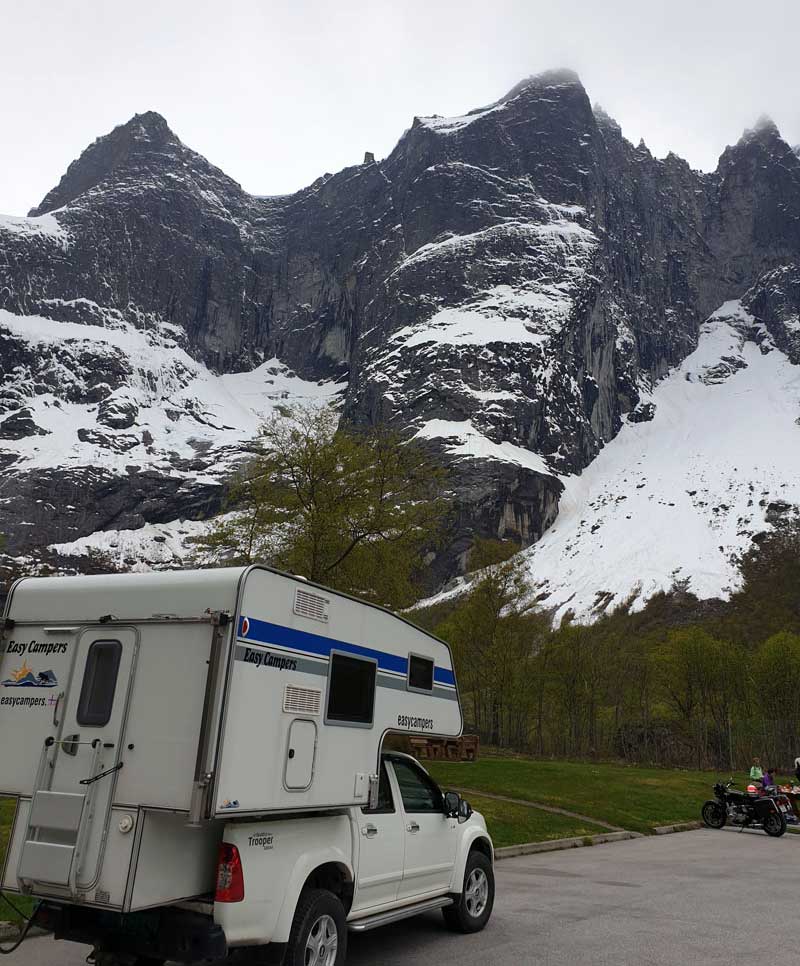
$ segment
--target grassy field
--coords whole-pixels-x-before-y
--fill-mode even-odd
[[[443,787],[467,788],[560,807],[633,831],[651,832],[654,826],[699,819],[702,803],[711,796],[711,787],[717,776],[713,773],[632,767],[613,764],[598,764],[501,757],[485,757],[474,763],[434,762],[424,763]]]
[[[470,805],[484,816],[495,847],[501,847],[523,843],[549,841],[556,839],[591,836],[606,831],[606,829],[565,816],[557,815],[521,805],[512,804],[470,794],[468,798]]]

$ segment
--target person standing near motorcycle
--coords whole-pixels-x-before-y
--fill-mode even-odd
[[[760,764],[760,760],[758,757],[754,757],[752,766],[750,770],[750,778],[751,782],[761,782],[763,778],[763,772]]]
[[[794,762],[795,766],[795,777],[798,784],[800,784],[800,757],[797,757]]]
[[[762,774],[762,786],[765,791],[770,790],[774,790],[775,786],[775,782],[773,776],[775,769],[771,767],[767,767]]]

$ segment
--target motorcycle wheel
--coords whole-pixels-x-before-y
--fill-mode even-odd
[[[703,805],[701,813],[703,822],[707,827],[715,829],[720,829],[724,827],[726,823],[727,817],[725,809],[719,802],[713,801],[708,801]]]
[[[786,832],[787,824],[785,817],[782,813],[776,812],[767,816],[763,822],[763,828],[766,833],[773,837],[780,837]]]

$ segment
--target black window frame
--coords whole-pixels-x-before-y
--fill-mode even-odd
[[[417,693],[428,694],[432,694],[434,687],[435,665],[434,659],[426,655],[411,652],[408,656],[407,681],[407,690]],[[413,661],[424,662],[430,666],[430,687],[425,687],[412,683],[412,665]]]
[[[385,788],[389,796],[390,806],[380,805],[380,791],[379,794],[379,806],[371,809],[369,805],[362,806],[362,813],[365,815],[381,815],[396,814],[397,810],[392,787],[391,782],[385,760],[381,762],[381,767],[379,775],[379,788],[383,788],[385,782]]]
[[[391,759],[394,769],[403,809],[406,814],[443,814],[444,804],[444,794],[442,790],[430,775],[415,762],[400,758],[398,759]],[[407,768],[420,779],[421,784],[426,785],[433,794],[435,807],[422,809],[418,808],[409,808],[403,796],[403,787],[398,774],[398,766]]]
[[[81,727],[99,728],[107,725],[113,713],[123,649],[121,641],[114,639],[96,639],[91,644],[87,653],[76,716],[77,724]],[[112,675],[113,679],[111,688],[103,696],[103,703],[98,707],[93,706],[97,697],[94,693],[97,668],[100,654],[112,650],[114,659]]]
[[[332,650],[330,654],[330,660],[327,687],[325,719],[325,725],[346,727],[365,728],[370,729],[374,727],[378,661],[373,658],[342,651]],[[336,713],[332,714],[331,705],[334,694],[334,689],[337,664],[343,661],[361,664],[370,667],[372,671],[370,684],[371,692],[369,719]]]

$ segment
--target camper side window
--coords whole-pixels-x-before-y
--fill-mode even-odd
[[[332,651],[331,658],[326,721],[330,723],[371,727],[373,723],[377,662]]]
[[[77,721],[80,726],[91,727],[101,727],[106,725],[111,717],[119,668],[122,652],[122,644],[116,640],[97,640],[91,644],[87,657],[77,713]]]
[[[408,663],[408,689],[414,691],[419,691],[429,693],[433,691],[434,669],[434,661],[426,657],[410,653]]]

